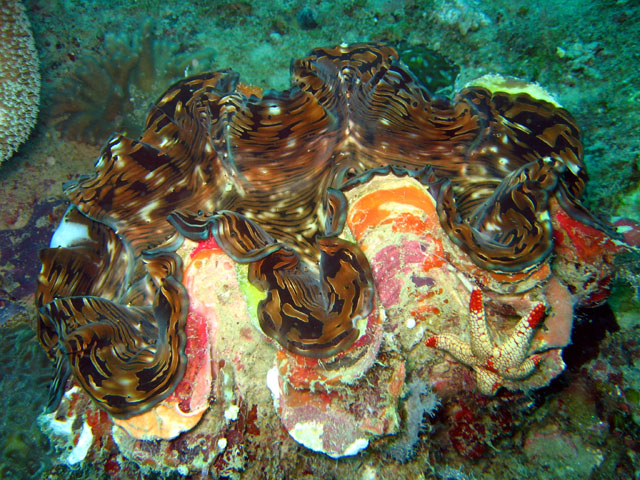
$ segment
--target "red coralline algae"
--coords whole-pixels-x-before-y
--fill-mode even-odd
[[[452,419],[453,423],[448,432],[451,443],[458,453],[463,456],[472,459],[480,458],[484,453],[487,447],[486,440],[486,427],[475,415],[473,411],[467,407],[465,403],[461,402],[458,406],[459,410],[455,412]]]
[[[176,398],[179,399],[180,410],[185,413],[191,412],[191,401],[193,396],[197,394],[201,397],[208,396],[211,385],[211,376],[205,372],[210,369],[209,340],[207,329],[207,323],[204,317],[195,311],[191,311],[188,316],[186,332],[187,338],[185,353],[189,359],[183,380],[179,383],[174,392],[168,399]]]
[[[611,288],[611,281],[614,271],[614,256],[627,249],[628,245],[612,239],[602,232],[570,216],[561,209],[554,209],[553,215],[554,225],[554,237],[557,265],[563,265],[556,269],[560,278],[565,282],[576,296],[577,303],[582,306],[591,307],[602,304],[609,296]]]

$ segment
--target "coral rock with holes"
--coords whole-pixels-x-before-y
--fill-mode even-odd
[[[624,246],[614,228],[592,217],[579,202],[585,180],[580,133],[571,116],[538,87],[499,77],[485,78],[459,92],[452,101],[432,97],[400,61],[392,48],[374,43],[315,50],[292,65],[293,89],[266,93],[239,83],[237,75],[228,71],[190,77],[171,87],[151,110],[139,140],[116,134],[108,141],[96,165],[96,174],[65,186],[72,205],[41,256],[42,266],[36,297],[40,342],[57,369],[50,391],[49,412],[59,411],[71,395],[80,395],[110,417],[112,437],[123,459],[161,471],[176,470],[182,474],[258,475],[282,461],[293,476],[304,468],[292,452],[317,451],[315,467],[335,466],[328,460],[382,448],[409,427],[402,413],[413,385],[429,385],[445,403],[455,403],[460,395],[494,396],[501,390],[528,391],[546,385],[565,368],[559,353],[569,343],[574,304],[603,300],[613,258]],[[587,232],[600,234],[601,241],[588,243]]]
[[[10,158],[17,149],[28,137],[35,124],[39,108],[40,84],[39,62],[31,29],[24,7],[19,0],[1,0],[0,5],[0,163]]]

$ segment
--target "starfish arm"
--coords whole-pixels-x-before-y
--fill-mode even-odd
[[[497,370],[504,371],[508,369],[515,368],[525,362],[529,349],[531,339],[537,326],[545,315],[545,306],[542,304],[537,304],[530,312],[527,316],[523,317],[518,323],[513,334],[500,346],[494,357],[494,365]]]
[[[542,358],[540,355],[532,355],[525,360],[520,364],[514,367],[509,368],[505,369],[502,373],[502,377],[506,379],[513,380],[521,380],[526,378],[531,375],[534,371],[537,365],[541,362]]]
[[[426,346],[440,350],[450,354],[452,356],[457,360],[467,365],[474,365],[478,364],[478,360],[472,350],[470,345],[455,335],[447,334],[442,334],[427,338],[425,342]]]
[[[545,316],[545,304],[538,304],[524,317],[519,321],[513,332],[504,343],[500,344],[493,341],[492,333],[487,322],[480,289],[473,289],[469,306],[470,318],[468,325],[470,338],[469,343],[454,334],[435,335],[426,339],[425,343],[428,347],[435,348],[448,353],[458,361],[473,369],[476,375],[477,387],[480,393],[491,396],[504,384],[505,380],[516,381],[524,379],[531,375],[543,358],[539,355],[532,355],[527,357],[530,347],[531,340],[536,328]]]
[[[474,355],[483,361],[491,357],[494,347],[486,320],[485,311],[483,304],[482,290],[476,287],[471,294],[469,306],[470,318],[469,322],[471,333],[470,345]]]
[[[497,373],[481,367],[475,368],[474,369],[476,373],[476,384],[479,392],[484,395],[493,396],[502,385],[502,377]]]

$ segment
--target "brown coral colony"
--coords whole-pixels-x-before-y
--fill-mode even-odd
[[[585,182],[579,129],[566,110],[524,93],[493,92],[481,87],[465,88],[451,101],[433,97],[398,60],[393,48],[373,43],[318,49],[293,64],[291,89],[257,96],[239,84],[237,74],[227,71],[196,75],[174,84],[152,108],[138,141],[117,134],[108,141],[97,163],[95,175],[65,186],[72,205],[48,248],[41,253],[43,266],[38,285],[39,339],[57,368],[49,406],[55,408],[70,374],[100,406],[116,417],[127,417],[152,407],[171,393],[186,368],[184,329],[189,300],[182,283],[182,262],[175,252],[182,236],[199,241],[213,236],[220,247],[237,262],[249,264],[249,281],[266,294],[256,312],[263,332],[289,351],[309,357],[327,357],[348,349],[360,335],[355,322],[367,316],[373,307],[375,288],[367,259],[356,244],[341,238],[347,206],[344,192],[381,174],[409,175],[427,184],[436,199],[439,218],[448,235],[480,268],[509,275],[532,271],[549,261],[553,240],[548,211],[551,197],[584,223],[606,230],[578,202]]]

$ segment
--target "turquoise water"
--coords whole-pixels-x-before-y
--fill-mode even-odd
[[[113,473],[121,478],[180,478],[179,472],[162,474],[139,468],[133,462],[115,469],[108,455],[70,468],[57,462],[66,453],[56,449],[35,423],[46,403],[50,365],[36,341],[32,286],[40,264],[34,251],[45,246],[65,207],[61,183],[93,171],[93,164],[112,131],[123,131],[133,138],[141,131],[147,109],[170,84],[187,75],[230,67],[239,73],[243,82],[277,90],[289,88],[289,64],[315,47],[358,42],[386,42],[399,48],[405,61],[431,90],[448,97],[471,80],[491,72],[541,83],[575,118],[583,131],[586,167],[590,177],[584,202],[602,218],[625,217],[640,221],[640,79],[639,72],[640,6],[637,1],[588,1],[550,2],[445,0],[437,1],[239,1],[148,2],[24,1],[36,43],[43,77],[39,121],[30,139],[13,158],[0,166],[2,197],[0,277],[0,343],[0,399],[5,408],[0,416],[0,478],[101,478]],[[566,350],[568,370],[550,386],[521,399],[517,419],[500,417],[500,400],[469,428],[481,425],[492,431],[479,458],[466,457],[447,443],[447,426],[435,421],[430,431],[421,433],[414,458],[396,466],[398,478],[640,478],[640,353],[637,255],[625,259],[608,305],[578,312],[572,346]],[[291,443],[282,449],[282,458],[249,459],[259,464],[244,471],[263,472],[266,478],[389,478],[389,458],[371,453],[332,462]],[[254,442],[266,441],[272,433],[264,431]],[[252,478],[242,470],[233,471],[238,478]]]

